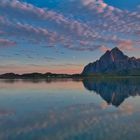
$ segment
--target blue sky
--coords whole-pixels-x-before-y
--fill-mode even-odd
[[[97,59],[107,50],[117,46],[128,55],[131,56],[139,57],[140,51],[140,0],[77,0],[8,0],[0,0],[0,73],[11,72],[21,73],[28,72],[47,72],[49,71],[59,73],[79,73],[87,63],[95,61]]]
[[[140,3],[140,0],[105,0],[105,2],[109,4],[122,9],[135,10]]]
[[[105,0],[103,1],[110,5],[123,9],[128,9],[128,10],[132,9],[130,10],[134,9],[133,10],[140,4],[140,0]],[[35,5],[40,7],[44,7],[46,6],[52,8],[56,7],[58,6],[60,2],[65,2],[65,1],[67,2],[68,0],[63,1],[65,0],[63,0],[59,1],[61,0],[39,0],[41,1],[37,0],[22,0],[22,1],[34,4]]]

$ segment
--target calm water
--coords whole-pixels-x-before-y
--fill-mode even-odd
[[[104,79],[100,80],[94,79],[87,79],[83,81],[81,80],[74,81],[70,80],[28,81],[20,81],[0,80],[0,140],[130,140],[140,137],[140,80],[136,79]]]

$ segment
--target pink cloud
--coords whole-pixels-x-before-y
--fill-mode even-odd
[[[128,51],[134,50],[133,44],[134,45],[133,41],[129,40],[122,40],[124,41],[120,41],[119,44],[119,48],[123,50],[130,50]]]
[[[4,10],[8,9],[12,11],[16,11],[16,16],[22,17],[21,16],[25,18],[31,18],[35,20],[38,20],[36,19],[43,21],[51,22],[57,26],[55,27],[59,27],[59,30],[61,27],[61,32],[66,30],[69,31],[70,34],[74,34],[78,36],[82,36],[87,38],[92,36],[94,34],[93,29],[88,27],[87,25],[76,20],[67,18],[61,14],[57,12],[51,10],[39,8],[31,4],[26,3],[18,1],[18,0],[11,1],[7,0],[7,1],[2,0],[1,4],[0,2],[0,7],[6,9]]]
[[[108,50],[109,50],[111,49],[105,46],[101,46],[100,49],[100,51],[105,52]]]
[[[15,46],[17,45],[16,42],[8,40],[9,39],[0,39],[0,47],[4,47]]]
[[[3,11],[3,16],[5,17],[0,16],[0,35],[4,34],[3,33],[9,37],[17,37],[17,35],[20,39],[24,39],[32,43],[40,43],[51,44],[55,45],[59,44],[73,50],[81,51],[86,50],[93,51],[98,48],[105,52],[106,48],[104,47],[99,47],[103,44],[107,45],[110,44],[115,46],[119,44],[120,48],[126,48],[130,50],[133,48],[131,42],[124,42],[123,40],[128,40],[124,37],[127,35],[133,36],[138,38],[140,29],[139,25],[140,17],[138,11],[134,12],[125,11],[109,5],[102,0],[79,0],[78,3],[75,2],[77,8],[75,12],[67,13],[72,17],[62,15],[64,14],[45,8],[47,9],[40,8],[31,4],[17,0],[1,0],[0,7]],[[88,20],[83,22],[81,19],[75,19],[74,13],[77,11],[79,17],[83,16],[83,15],[87,14]],[[44,23],[45,27],[43,27],[35,22]],[[53,28],[49,28],[48,24],[52,24]],[[85,9],[88,13],[83,13]],[[36,21],[31,23],[29,20]],[[82,7],[79,13],[79,7]],[[138,42],[138,39],[135,39],[135,42]],[[93,44],[100,44],[98,45],[91,45]],[[93,16],[97,18],[95,20]],[[134,42],[133,38],[132,42]]]

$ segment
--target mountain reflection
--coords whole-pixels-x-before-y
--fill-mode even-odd
[[[140,94],[140,79],[128,78],[122,79],[118,78],[110,79],[98,79],[94,78],[96,79],[85,79],[83,80],[83,84],[86,89],[90,91],[93,91],[100,95],[108,104],[112,104],[112,105],[117,107],[121,105],[124,101],[126,99],[131,96],[139,96]]]

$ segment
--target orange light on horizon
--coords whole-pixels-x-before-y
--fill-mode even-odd
[[[2,69],[0,69],[0,72],[1,74],[6,73],[15,73],[19,74],[28,73],[35,73],[33,72],[42,73],[46,73],[48,72],[61,74],[60,73],[66,74],[70,74],[81,73],[83,68],[84,67],[79,65],[77,66],[64,66],[64,68],[59,67],[57,66],[53,67],[41,66],[8,66]]]

